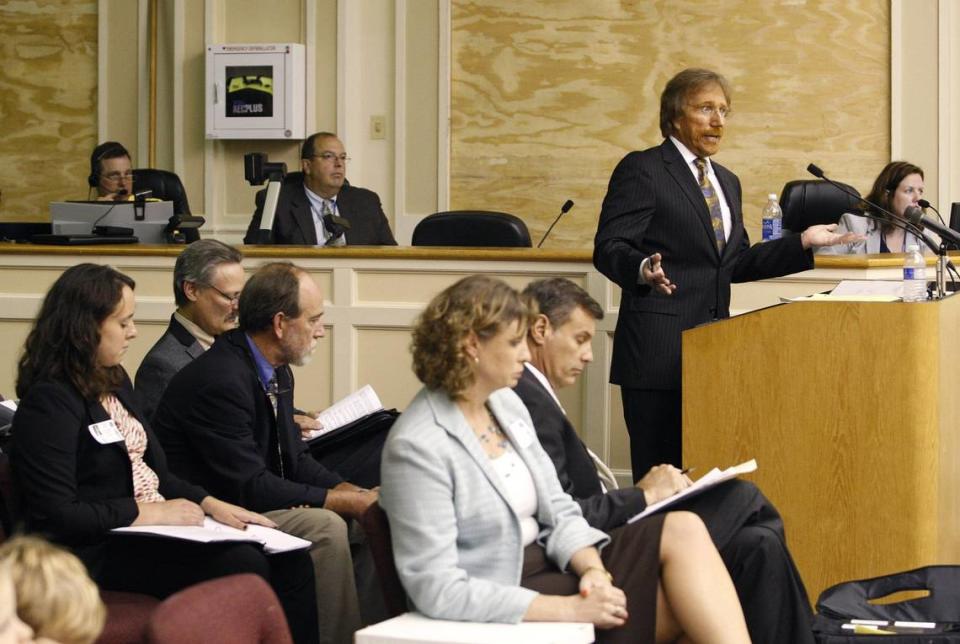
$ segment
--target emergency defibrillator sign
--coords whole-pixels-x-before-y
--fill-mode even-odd
[[[226,98],[224,105],[227,117],[273,117],[273,66],[226,66]]]
[[[306,137],[306,93],[305,46],[297,43],[271,44],[267,43],[239,44],[208,45],[206,60],[206,138],[211,139],[275,139],[298,140]]]

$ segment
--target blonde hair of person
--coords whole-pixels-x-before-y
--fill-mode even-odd
[[[472,383],[474,375],[470,360],[464,351],[464,341],[472,331],[481,341],[491,338],[506,326],[519,320],[525,328],[537,314],[536,304],[501,280],[483,275],[473,275],[461,279],[434,297],[418,318],[412,336],[413,367],[418,379],[431,389],[440,389],[456,400]]]
[[[81,561],[71,553],[38,537],[18,536],[0,545],[0,562],[9,572],[14,585],[17,602],[17,613],[21,620],[32,627],[37,638],[46,638],[64,644],[90,644],[96,640],[104,626],[106,611],[98,590]]]

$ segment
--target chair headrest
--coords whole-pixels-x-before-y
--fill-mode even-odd
[[[854,198],[824,180],[795,180],[787,183],[782,190],[780,203],[783,214],[783,227],[794,232],[799,232],[812,225],[837,223],[843,214],[858,210],[859,200],[859,192],[851,186],[840,184],[858,196]]]
[[[463,210],[442,212],[430,215],[419,222],[414,230],[412,241],[413,246],[504,247],[531,247],[532,245],[527,227],[521,219],[512,214],[490,211]]]

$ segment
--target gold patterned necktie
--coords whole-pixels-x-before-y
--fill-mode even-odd
[[[701,191],[710,213],[711,221],[718,251],[722,253],[726,243],[722,214],[718,196],[706,172],[706,160],[701,157],[697,157],[694,162],[698,170],[698,180]]]

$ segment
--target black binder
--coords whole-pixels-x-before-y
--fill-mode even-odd
[[[314,457],[327,468],[336,472],[347,481],[366,488],[378,487],[380,483],[380,465],[382,449],[389,431],[399,414],[395,408],[375,412],[330,432],[308,441],[309,448]]]

